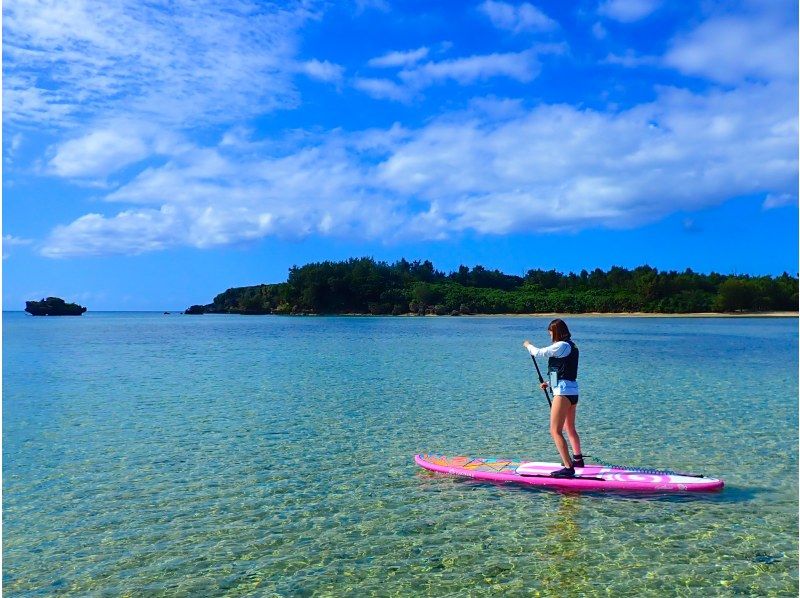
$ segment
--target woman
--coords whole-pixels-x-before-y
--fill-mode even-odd
[[[585,467],[581,452],[580,439],[575,427],[576,412],[579,396],[577,376],[579,353],[578,347],[572,342],[569,330],[565,322],[560,319],[555,319],[549,324],[548,329],[552,343],[549,347],[537,348],[526,339],[523,344],[533,357],[548,357],[548,382],[543,382],[540,386],[544,389],[550,386],[553,392],[553,402],[550,415],[550,432],[565,468],[551,473],[551,477],[575,477],[575,467]],[[571,458],[562,432],[565,428],[573,451],[573,458]]]

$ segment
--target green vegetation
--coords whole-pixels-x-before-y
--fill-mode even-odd
[[[662,272],[646,265],[630,270],[614,266],[608,272],[598,269],[565,274],[550,270],[530,270],[523,276],[515,276],[477,266],[470,268],[463,266],[449,274],[436,270],[431,262],[401,260],[392,264],[367,258],[315,263],[290,269],[287,282],[229,289],[215,297],[213,303],[202,308],[207,312],[250,314],[407,314],[457,314],[624,312],[676,313],[754,311],[796,311],[798,306],[798,278],[789,275],[753,277],[746,275],[698,274],[691,270]]]
[[[67,304],[63,299],[56,297],[49,297],[40,301],[26,301],[26,306],[25,311],[35,316],[40,316],[44,315],[51,316],[81,316],[87,309],[87,308],[74,303]]]

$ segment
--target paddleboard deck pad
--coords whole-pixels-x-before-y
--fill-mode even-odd
[[[431,471],[456,476],[496,482],[511,483],[573,491],[602,491],[607,490],[641,492],[701,492],[718,491],[724,487],[723,480],[690,474],[678,474],[671,472],[643,472],[636,468],[629,469],[588,464],[582,468],[576,468],[575,478],[554,478],[549,474],[562,468],[561,464],[540,462],[528,462],[494,458],[476,458],[465,456],[449,456],[426,454],[417,454],[414,461],[421,467]]]

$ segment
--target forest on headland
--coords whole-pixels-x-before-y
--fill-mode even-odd
[[[191,306],[185,313],[291,314],[415,314],[459,315],[463,314],[600,313],[646,312],[657,313],[796,311],[798,307],[798,278],[785,273],[777,277],[696,273],[689,269],[682,271],[664,271],[645,265],[630,270],[615,266],[607,271],[599,269],[565,274],[552,270],[530,269],[521,277],[477,265],[471,268],[462,265],[454,272],[446,273],[436,269],[430,261],[409,261],[402,259],[391,264],[364,257],[337,262],[327,261],[291,267],[286,282],[228,289],[216,296],[211,304]]]

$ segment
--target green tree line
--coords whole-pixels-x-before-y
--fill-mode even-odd
[[[193,307],[212,313],[269,314],[407,314],[455,314],[630,312],[672,313],[758,311],[796,311],[798,307],[798,278],[785,273],[777,277],[694,273],[690,268],[682,272],[664,271],[645,265],[631,270],[615,266],[607,271],[599,269],[566,274],[551,270],[531,269],[522,277],[480,267],[460,266],[457,271],[446,273],[436,269],[430,261],[409,261],[402,259],[391,264],[365,257],[336,262],[326,261],[291,268],[286,282],[228,289],[215,297],[210,305]]]

